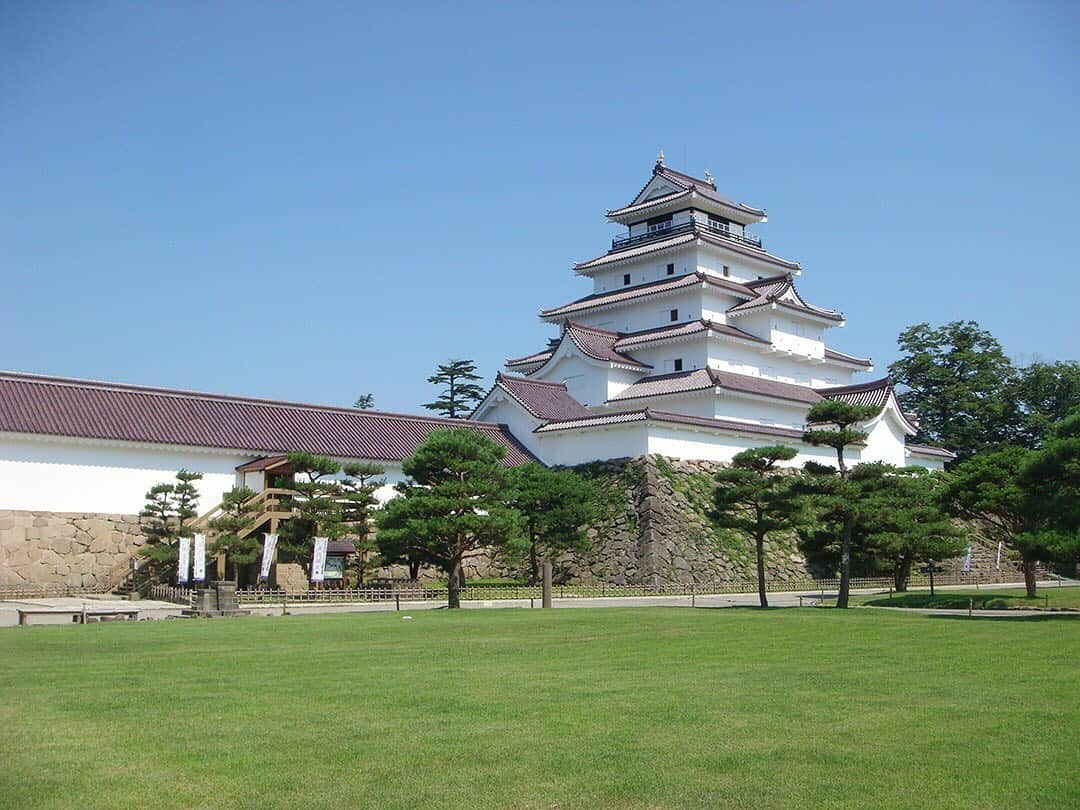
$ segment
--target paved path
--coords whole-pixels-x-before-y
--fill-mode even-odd
[[[157,619],[180,615],[183,606],[169,602],[150,600],[131,601],[109,595],[90,594],[79,597],[55,597],[24,599],[15,601],[0,601],[0,627],[18,626],[18,609],[56,611],[55,615],[35,615],[30,618],[34,625],[48,624],[72,624],[71,611],[81,611],[84,605],[90,610],[127,610],[138,609],[138,619]]]
[[[54,609],[58,611],[56,619],[46,616],[34,617],[35,623],[71,624],[70,615],[61,611],[79,610],[85,602],[92,609],[139,609],[139,619],[162,618],[181,615],[182,606],[174,603],[154,600],[129,601],[101,594],[82,597],[42,598],[0,602],[0,627],[18,625],[17,608]],[[684,607],[715,608],[758,605],[757,593],[734,594],[685,596],[681,595],[619,597],[553,598],[553,608]],[[393,612],[396,608],[394,601],[371,603],[311,603],[289,602],[285,608],[289,614]],[[768,593],[770,607],[795,607],[816,605],[823,596],[827,600],[837,596],[834,591],[802,590]],[[540,608],[538,599],[464,600],[461,606],[466,609]],[[1075,616],[1077,612],[1026,610],[976,610],[973,615],[1014,617],[1031,616]],[[279,602],[241,606],[257,616],[282,616],[283,605]],[[445,608],[445,603],[437,600],[401,601],[400,608],[402,612]],[[1023,587],[1021,582],[979,586],[938,586],[937,590],[962,591]],[[865,609],[882,609],[945,615],[967,615],[967,610],[950,610],[877,607]],[[875,594],[888,592],[879,589],[853,589],[851,594]],[[1041,582],[1039,588],[1059,587],[1056,582]],[[913,587],[912,591],[929,589]]]

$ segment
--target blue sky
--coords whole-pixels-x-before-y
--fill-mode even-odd
[[[603,252],[616,227],[604,222],[603,210],[627,202],[646,180],[659,146],[675,169],[713,172],[720,192],[768,210],[769,222],[756,228],[770,251],[803,263],[800,289],[811,302],[844,310],[849,325],[831,333],[834,348],[873,357],[880,372],[896,357],[895,336],[911,322],[975,319],[997,335],[1013,358],[1076,359],[1079,285],[1073,253],[1079,228],[1080,6],[1068,2],[856,4],[673,4],[59,3],[13,2],[0,8],[0,368],[339,404],[372,390],[380,408],[413,411],[434,395],[425,379],[437,363],[451,356],[474,358],[489,381],[505,359],[538,350],[552,332],[535,313],[588,293],[590,284],[572,274],[571,263]]]

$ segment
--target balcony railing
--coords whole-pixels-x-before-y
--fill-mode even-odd
[[[758,237],[746,234],[738,234],[730,230],[725,226],[695,220],[664,228],[657,228],[648,233],[612,239],[612,250],[625,248],[697,230],[729,239],[733,241],[761,249],[761,241]]]

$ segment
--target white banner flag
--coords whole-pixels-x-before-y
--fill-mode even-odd
[[[278,535],[266,533],[264,536],[264,545],[260,573],[260,580],[268,579],[270,572],[270,568],[273,561]]]
[[[204,534],[194,534],[193,581],[202,582],[205,580],[206,562],[206,539]]]
[[[324,581],[326,557],[328,542],[328,537],[316,537],[314,543],[314,548],[311,572],[311,582],[320,582]]]
[[[183,537],[179,539],[178,554],[178,566],[177,581],[182,584],[187,583],[190,564],[191,538],[187,537]]]
[[[997,549],[996,564],[996,569],[1000,571],[1001,569],[1001,559],[1003,542],[999,542]]]
[[[962,569],[964,573],[969,573],[971,568],[972,554],[972,549],[970,545],[967,548],[967,552],[965,557],[963,561],[963,565]]]

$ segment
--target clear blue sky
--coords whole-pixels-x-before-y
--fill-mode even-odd
[[[505,358],[538,350],[553,331],[536,320],[537,310],[587,294],[589,283],[571,274],[571,262],[602,253],[616,228],[603,220],[604,208],[626,203],[647,178],[658,146],[676,169],[713,171],[720,192],[768,210],[770,221],[756,229],[768,249],[804,265],[800,289],[811,302],[844,310],[849,325],[830,333],[836,349],[873,356],[880,373],[896,355],[895,336],[911,322],[975,319],[997,335],[1013,358],[1077,359],[1080,96],[1080,4],[1030,1],[908,4],[699,4],[149,3],[7,2],[0,15],[0,368],[340,404],[372,390],[381,409],[415,410],[434,393],[424,379],[438,362],[452,356],[475,358],[489,381]]]

